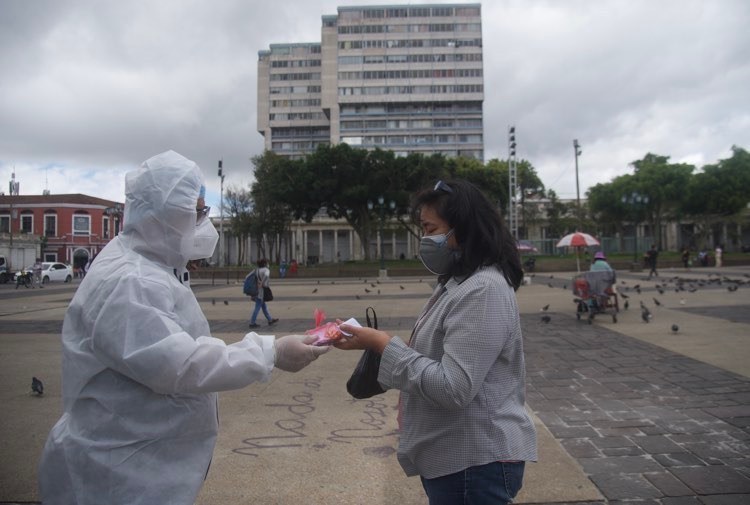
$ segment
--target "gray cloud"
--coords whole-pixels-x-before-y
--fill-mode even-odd
[[[372,0],[341,2],[206,0],[178,1],[44,1],[6,0],[0,4],[0,183],[5,187],[14,166],[24,193],[39,193],[47,185],[57,193],[78,191],[121,200],[123,172],[152,155],[170,148],[196,160],[205,170],[211,196],[218,193],[217,160],[224,157],[228,184],[248,184],[252,179],[250,158],[262,152],[262,139],[255,129],[257,52],[272,43],[320,40],[320,16],[335,13],[338,5],[373,4]],[[750,19],[750,4],[742,0],[586,1],[509,0],[483,3],[485,63],[485,142],[487,159],[507,157],[505,131],[509,124],[517,125],[520,156],[533,163],[546,185],[565,198],[576,195],[572,140],[577,137],[583,147],[580,168],[582,189],[629,171],[628,164],[650,151],[700,165],[728,156],[731,145],[750,146],[750,36],[746,27]]]

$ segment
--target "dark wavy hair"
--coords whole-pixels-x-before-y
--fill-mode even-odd
[[[455,238],[461,249],[460,257],[455,262],[449,275],[469,275],[476,271],[479,267],[493,265],[501,271],[509,284],[516,290],[521,285],[523,274],[520,256],[515,241],[504,222],[498,209],[477,186],[465,180],[456,179],[442,181],[433,189],[422,190],[412,198],[413,219],[416,223],[420,223],[420,211],[422,207],[427,206],[434,208],[439,217],[447,222],[454,231]]]

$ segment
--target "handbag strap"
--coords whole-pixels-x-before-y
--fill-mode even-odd
[[[367,326],[371,328],[378,329],[378,325],[377,316],[375,311],[373,307],[370,306],[366,308],[366,322]],[[370,313],[372,313],[372,320],[370,314]]]

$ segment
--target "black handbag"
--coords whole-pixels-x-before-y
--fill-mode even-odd
[[[274,298],[273,293],[270,287],[263,287],[263,301],[266,302],[272,301]]]
[[[348,393],[356,399],[366,399],[386,392],[380,385],[377,380],[382,355],[367,348],[363,353],[346,385]],[[369,306],[366,310],[366,322],[368,327],[378,329],[377,316],[373,308]],[[372,319],[369,317],[372,312]]]

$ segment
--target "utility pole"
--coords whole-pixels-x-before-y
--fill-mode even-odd
[[[11,198],[9,200],[10,204],[9,229],[9,243],[12,252],[13,241],[13,221],[14,217],[13,200],[13,195],[18,195],[20,188],[20,183],[15,180],[15,168],[12,174],[11,180],[9,183],[9,194]]]
[[[578,158],[582,153],[580,146],[577,139],[573,140],[574,149],[575,163],[576,183],[577,205],[577,213],[578,231],[582,231],[582,223],[581,208],[579,186],[579,177],[578,162]]]
[[[219,245],[220,243],[219,252],[219,267],[224,267],[224,245],[223,222],[223,185],[224,181],[223,166],[223,161],[221,158],[218,162],[218,175],[220,179],[220,233]]]

